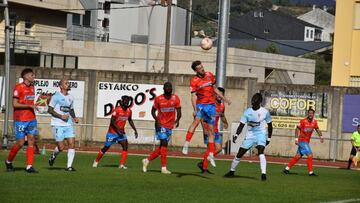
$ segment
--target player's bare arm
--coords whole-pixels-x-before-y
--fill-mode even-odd
[[[228,122],[225,116],[225,112],[224,112],[221,117],[221,119],[223,123],[225,129],[228,129]]]
[[[138,133],[136,128],[134,124],[131,115],[128,119],[128,121],[133,130],[134,130],[135,138],[138,138]]]
[[[175,121],[175,127],[177,128],[179,126],[179,122],[182,115],[181,110],[181,106],[180,108],[176,108],[177,113],[176,111],[176,113],[177,117]]]
[[[214,87],[214,91],[216,94],[218,96],[225,102],[229,105],[231,105],[231,101],[223,95],[222,94],[217,88],[214,84],[213,89]]]
[[[197,110],[196,109],[196,105],[197,97],[195,92],[192,92],[191,95],[191,102],[194,110],[193,115],[195,118]]]
[[[79,123],[79,120],[76,116],[74,109],[71,109],[70,112],[69,112],[75,123]]]
[[[67,115],[63,115],[59,114],[55,111],[53,107],[49,106],[48,109],[48,113],[54,117],[58,118],[66,122],[68,120],[69,116]]]
[[[240,123],[237,129],[236,133],[237,134],[233,136],[233,141],[232,139],[233,143],[236,143],[236,141],[238,137],[241,133],[245,125],[244,123]]]
[[[156,128],[160,128],[161,127],[159,121],[158,122],[156,113],[157,109],[153,107],[152,106],[151,114],[153,118],[155,121],[155,126]]]
[[[295,142],[296,146],[298,143],[298,139],[300,130],[299,127],[296,127],[295,132]]]
[[[323,143],[324,141],[323,137],[322,136],[322,132],[318,129],[320,128],[316,128],[315,130],[320,138],[320,142]]]
[[[19,103],[19,99],[17,98],[13,98],[13,107],[16,108],[25,109],[32,108],[30,109],[35,109],[35,105],[33,104],[23,104]]]
[[[270,142],[272,136],[273,128],[272,122],[271,122],[267,124],[268,126],[268,137],[266,143],[267,146]]]

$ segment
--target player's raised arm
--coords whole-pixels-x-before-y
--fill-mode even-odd
[[[130,115],[128,119],[128,121],[133,130],[134,130],[135,138],[138,138],[138,133],[136,128],[132,119],[132,115]]]

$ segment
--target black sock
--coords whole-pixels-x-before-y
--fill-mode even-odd
[[[352,159],[349,159],[348,162],[348,167],[347,167],[349,170],[352,163]]]

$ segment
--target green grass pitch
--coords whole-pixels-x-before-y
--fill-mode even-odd
[[[4,163],[7,153],[1,151],[0,156],[1,163],[0,174],[0,202],[130,202],[258,202],[321,202],[350,199],[360,199],[360,171],[323,168],[314,168],[319,177],[308,177],[306,167],[295,166],[292,171],[295,175],[282,175],[283,165],[273,164],[268,164],[268,179],[265,183],[260,180],[260,170],[259,163],[253,163],[241,162],[237,169],[236,177],[231,179],[223,178],[230,165],[230,161],[217,161],[217,167],[209,169],[216,174],[201,174],[196,166],[199,160],[193,159],[168,158],[168,169],[174,173],[170,175],[160,174],[160,159],[151,162],[147,174],[141,171],[141,160],[145,157],[129,155],[127,162],[128,170],[118,170],[119,155],[111,154],[106,154],[100,163],[98,168],[92,168],[92,163],[96,154],[77,153],[75,158],[74,165],[76,172],[66,172],[64,168],[66,161],[66,153],[60,154],[53,167],[48,166],[48,156],[35,155],[35,167],[40,174],[28,174],[24,173],[25,153],[19,153],[15,160],[14,165],[17,170],[13,173],[6,173]]]

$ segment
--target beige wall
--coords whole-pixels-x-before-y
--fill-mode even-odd
[[[34,7],[46,9],[56,10],[67,9],[83,9],[83,7],[79,0],[8,0],[11,6],[13,4],[11,3],[18,4],[19,4],[23,6]],[[84,14],[84,11],[80,10],[67,10],[67,12],[77,13],[82,14]]]

